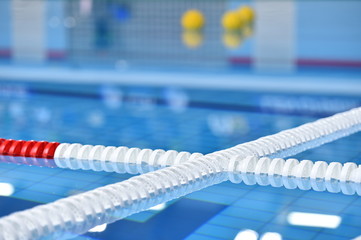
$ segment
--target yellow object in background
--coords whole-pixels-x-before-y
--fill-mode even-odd
[[[251,7],[247,6],[244,6],[238,9],[239,18],[240,17],[244,22],[248,23],[252,23],[254,21],[255,15],[254,11]]]
[[[227,11],[223,16],[221,22],[224,29],[224,33],[222,37],[223,43],[227,48],[232,49],[238,48],[245,40],[253,34],[253,23],[255,16],[254,10],[248,6],[244,6],[236,10],[232,11]]]
[[[235,32],[225,31],[223,35],[223,42],[224,46],[225,46],[230,49],[234,49],[240,46],[243,40],[242,35],[240,32]]]
[[[187,30],[199,30],[204,27],[205,23],[205,19],[203,15],[200,11],[193,9],[185,12],[182,17],[181,22],[182,27]]]
[[[199,47],[203,42],[203,36],[202,32],[198,31],[187,30],[183,32],[182,37],[183,43],[188,47],[193,49]]]
[[[227,31],[234,31],[241,30],[239,29],[245,25],[245,24],[244,20],[240,17],[238,12],[234,11],[227,11],[223,16],[222,20],[222,24],[223,28]]]

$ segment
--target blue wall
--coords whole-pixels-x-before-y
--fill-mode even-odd
[[[0,49],[9,49],[11,45],[11,26],[10,21],[11,23],[10,6],[10,0],[1,0],[0,3]]]
[[[353,60],[361,60],[361,1],[334,1],[297,1],[297,37],[297,54],[298,58],[303,58]]]
[[[47,48],[50,50],[65,50],[67,46],[66,32],[66,28],[64,26],[65,9],[65,5],[66,1],[57,1],[49,0],[47,3],[47,9],[46,18],[48,23],[46,27],[47,35]]]

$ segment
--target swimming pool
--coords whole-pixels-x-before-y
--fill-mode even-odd
[[[2,125],[0,135],[4,138],[41,140],[111,146],[122,146],[157,149],[170,149],[193,152],[208,153],[229,147],[290,128],[361,105],[361,98],[356,95],[325,93],[320,94],[286,93],[282,91],[214,90],[186,87],[141,87],[133,85],[105,84],[74,84],[17,82],[3,81],[0,85],[0,110]],[[108,225],[101,226],[75,239],[233,239],[248,236],[259,236],[263,239],[305,239],[352,239],[361,235],[361,200],[359,196],[334,193],[266,186],[239,184],[225,182],[188,195]],[[0,216],[4,216],[16,211],[25,209],[129,178],[132,175],[96,171],[72,170],[46,166],[44,162],[11,163],[3,158],[0,164],[0,182],[9,190],[2,193]],[[301,159],[360,163],[361,153],[360,133],[300,154],[295,157]],[[307,221],[308,213],[323,214],[324,227],[298,226],[292,220],[292,215]],[[340,221],[339,225],[332,225],[332,219],[336,216]]]

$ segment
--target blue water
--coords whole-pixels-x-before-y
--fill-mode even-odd
[[[14,83],[2,81],[0,85],[0,137],[5,138],[67,142],[78,142],[83,144],[124,145],[129,147],[173,149],[181,151],[208,153],[242,143],[348,109],[361,105],[361,97],[329,95],[310,95],[222,90],[204,90],[158,87],[158,88],[146,87],[99,85],[77,85],[34,83]],[[234,239],[239,232],[250,229],[261,235],[267,232],[277,232],[285,239],[349,239],[361,235],[361,198],[357,196],[311,191],[292,190],[267,186],[251,186],[226,182],[188,195],[184,198],[170,202],[161,210],[149,210],[108,225],[104,231],[97,233],[87,233],[77,239]],[[30,163],[21,165],[7,162],[0,162],[0,182],[12,184],[14,191],[10,196],[1,196],[0,201],[0,216],[4,216],[12,212],[25,209],[38,204],[51,202],[64,197],[130,178],[129,174],[98,172],[41,167],[42,164]],[[301,159],[347,162],[352,161],[361,164],[361,134],[356,134],[349,137],[295,156]],[[305,227],[290,225],[287,219],[288,213],[295,212],[317,213],[341,216],[341,225],[334,229],[315,227]]]

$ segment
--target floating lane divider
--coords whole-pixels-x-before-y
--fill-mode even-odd
[[[245,184],[252,185],[257,184],[265,186],[266,185],[270,185],[277,187],[277,184],[273,184],[266,178],[263,176],[276,176],[297,179],[310,179],[324,181],[355,182],[353,183],[361,184],[361,165],[351,162],[347,162],[343,164],[339,162],[334,162],[328,163],[324,161],[319,161],[313,162],[309,160],[304,160],[300,161],[296,159],[292,158],[286,160],[279,158],[271,159],[267,157],[258,158],[253,156],[249,156],[241,160],[235,158],[230,161],[228,168],[229,179],[234,183],[239,183],[243,181]],[[287,187],[287,183],[283,184]]]
[[[179,152],[172,150],[167,151],[159,149],[153,150],[149,149],[145,149],[122,147],[107,147],[99,145],[94,146],[90,145],[72,144],[60,144],[55,153],[54,158],[55,162],[58,167],[67,168],[99,171],[96,162],[99,161],[105,171],[112,172],[126,172],[132,174],[142,173],[156,170],[157,169],[180,164],[204,156],[200,153]],[[124,163],[124,170],[119,169],[119,163]],[[114,163],[112,164],[104,164],[106,163]]]
[[[36,141],[30,140],[32,141],[14,140],[0,139],[0,155],[16,156],[29,157],[40,158],[53,159],[54,157],[55,151],[60,144],[60,143],[56,142]]]
[[[124,173],[125,172],[133,174],[153,171],[157,169],[182,163],[186,161],[195,159],[204,155],[200,153],[179,152],[172,150],[167,151],[159,149],[153,150],[149,149],[129,148],[124,146],[120,147],[96,145],[84,145],[77,143],[70,144],[66,143],[35,141],[12,140],[0,139],[0,162],[12,162],[18,164],[36,165],[41,166],[67,168],[74,170],[78,169],[99,171],[99,167],[94,164],[98,161],[104,166],[103,171]],[[121,170],[116,167],[112,167],[120,163],[124,164],[125,169]],[[138,170],[132,168],[132,165],[138,165]],[[54,160],[54,163],[47,161],[43,159]],[[146,170],[142,164],[148,166]],[[106,163],[114,163],[114,165],[109,164],[103,165]],[[140,166],[144,169],[139,169]]]
[[[240,170],[264,174],[279,174],[280,172],[302,177],[310,176],[345,179],[344,180],[359,180],[360,168],[351,163],[340,167],[337,163],[325,164],[316,162],[311,164],[307,161],[279,160],[270,160],[274,158],[284,158],[352,134],[361,130],[361,107],[345,112],[272,135],[227,149],[186,160],[178,164],[155,171],[136,176],[124,181],[72,196],[27,210],[14,213],[0,219],[0,239],[50,239],[69,238],[87,231],[94,226],[106,223],[110,223],[140,211],[146,210],[153,206],[221,182],[230,180],[229,173]],[[54,159],[61,161],[70,156],[83,156],[80,151],[82,146],[75,147],[60,144],[55,148]],[[86,157],[85,161],[94,161],[94,156],[101,159],[102,155],[112,156],[115,150],[109,155],[105,154],[102,147],[94,147]],[[128,162],[137,162],[141,150],[137,151],[127,149]],[[162,165],[168,165],[173,157],[162,161]],[[148,163],[152,164],[153,159],[144,157]],[[132,152],[137,158],[130,157]],[[239,179],[233,178],[236,183]],[[179,155],[167,153],[174,156]],[[258,180],[262,184],[262,179]]]

